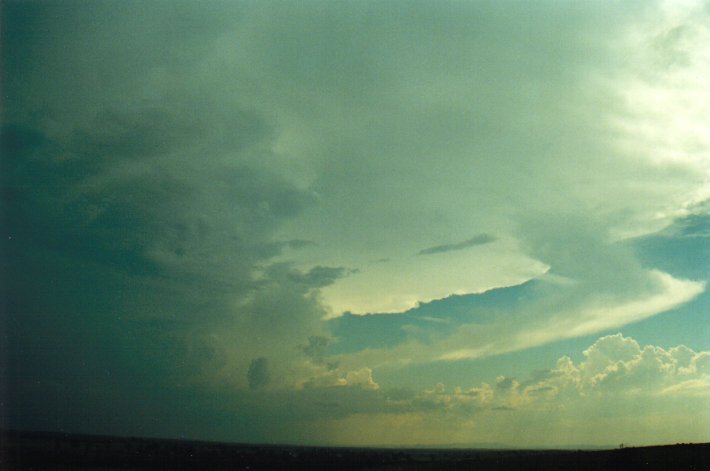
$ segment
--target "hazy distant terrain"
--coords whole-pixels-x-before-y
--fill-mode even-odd
[[[2,434],[0,461],[0,469],[87,469],[96,470],[141,469],[334,469],[356,470],[459,469],[531,469],[624,470],[634,469],[655,470],[710,470],[710,443],[698,444],[687,444],[606,450],[485,450],[478,449],[382,448],[311,447],[299,446],[238,444],[210,442],[80,435],[37,432],[10,432]]]

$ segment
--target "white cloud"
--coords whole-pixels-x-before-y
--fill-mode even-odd
[[[283,141],[279,148],[311,166],[311,185],[320,195],[319,203],[282,227],[284,237],[318,241],[318,246],[286,257],[304,268],[319,264],[350,267],[359,271],[324,289],[321,297],[333,317],[347,311],[359,314],[402,312],[421,302],[513,284],[541,275],[549,267],[558,276],[639,294],[638,283],[648,283],[649,274],[636,266],[633,254],[621,254],[609,241],[660,229],[708,194],[707,129],[710,117],[702,104],[707,93],[707,31],[699,5],[658,3],[603,25],[593,14],[577,16],[567,26],[580,31],[567,37],[569,50],[546,43],[544,33],[551,25],[524,20],[531,27],[525,42],[504,41],[494,35],[460,39],[459,44],[423,25],[417,39],[428,43],[432,52],[457,56],[457,60],[426,68],[433,57],[396,57],[395,49],[411,33],[407,27],[380,39],[385,22],[377,24],[371,40],[355,37],[392,61],[365,62],[368,70],[387,78],[364,90],[350,88],[346,82],[328,82],[307,116],[275,103],[284,116],[281,131],[299,143],[290,148]],[[588,309],[572,329],[584,334],[642,318],[690,297],[697,286],[665,282],[664,296],[620,304],[613,317]],[[461,251],[414,257],[423,248],[444,245],[483,232],[493,234],[498,242]],[[513,11],[501,29],[514,38],[520,12]],[[536,65],[548,57],[560,58],[546,65],[560,73],[554,79]],[[327,29],[310,39],[320,47],[336,33]],[[336,60],[338,66],[350,71],[355,58]],[[470,62],[489,46],[488,62]],[[519,62],[515,50],[530,58],[530,63]],[[661,62],[663,57],[680,58],[671,64]],[[308,96],[314,90],[302,84]],[[345,114],[340,103],[350,104]]]
[[[706,383],[708,379],[708,373],[694,366],[708,356],[708,352],[695,352],[682,345],[668,349],[650,345],[642,347],[633,339],[617,334],[599,338],[593,345],[583,352],[584,358],[577,366],[567,357],[561,358],[548,376],[534,385],[538,387],[547,385],[575,390],[581,397],[588,397],[592,394],[601,399],[610,398],[612,394],[626,394],[643,397],[653,397],[673,395],[680,397],[687,393],[694,395],[699,384]]]
[[[345,377],[345,385],[350,386],[354,386],[375,390],[379,389],[379,385],[373,380],[372,375],[372,370],[369,368],[364,368],[354,371],[348,371]]]
[[[619,101],[618,111],[609,117],[612,128],[616,130],[615,143],[622,152],[632,158],[651,163],[663,171],[667,179],[664,191],[674,187],[676,191],[667,194],[665,206],[660,199],[658,205],[641,210],[635,218],[636,230],[642,231],[665,225],[675,217],[687,214],[690,209],[710,197],[710,166],[705,152],[710,144],[710,113],[704,105],[710,98],[710,19],[705,2],[692,0],[685,2],[662,1],[628,26],[624,35],[614,45],[629,66],[608,77],[616,91]],[[633,235],[633,227],[617,228],[619,235]],[[687,181],[685,188],[675,185],[683,180]]]
[[[449,392],[442,383],[430,390],[425,390],[416,395],[416,401],[445,409],[466,405],[474,405],[479,409],[542,407],[569,407],[574,401],[587,399],[603,401],[615,395],[651,398],[673,395],[677,399],[687,393],[697,397],[700,387],[710,379],[710,352],[696,352],[682,345],[666,349],[653,345],[641,346],[635,339],[616,334],[600,338],[583,352],[583,360],[576,365],[569,357],[562,357],[549,369],[522,379],[498,376],[493,386],[485,383],[471,388],[456,387]],[[368,368],[355,372],[358,378],[372,375]]]
[[[704,283],[685,280],[676,279],[665,273],[652,271],[649,278],[658,282],[660,292],[653,294],[643,293],[636,299],[618,301],[593,298],[586,303],[569,310],[562,307],[556,312],[549,313],[548,318],[540,325],[514,333],[512,343],[508,348],[515,350],[539,345],[560,339],[578,337],[618,327],[647,318],[656,314],[670,310],[693,299],[704,291]]]
[[[322,290],[323,302],[329,310],[329,317],[334,317],[347,311],[356,314],[379,313],[400,313],[424,303],[449,296],[483,292],[496,287],[516,285],[542,273],[546,267],[541,263],[511,251],[509,243],[500,243],[494,248],[474,248],[466,251],[452,252],[424,257],[417,257],[415,252],[397,259],[378,262],[360,264],[359,271]],[[380,279],[379,283],[372,282]]]
[[[533,372],[526,378],[497,377],[494,385],[485,383],[472,387],[449,388],[440,383],[431,388],[396,399],[388,399],[384,410],[380,401],[369,409],[361,406],[356,413],[332,420],[319,421],[317,426],[329,431],[329,443],[354,444],[386,443],[395,445],[425,443],[465,444],[502,443],[511,446],[546,446],[615,445],[621,442],[639,445],[707,440],[710,375],[692,365],[705,364],[710,352],[696,352],[682,345],[668,349],[651,345],[642,346],[634,339],[616,334],[600,338],[583,352],[583,358],[578,364],[565,356],[548,370]],[[386,437],[377,431],[386,426]]]
[[[578,337],[616,328],[672,309],[695,298],[705,289],[703,283],[673,278],[667,274],[656,271],[646,271],[639,269],[637,273],[629,273],[630,278],[636,277],[638,281],[632,285],[618,284],[604,280],[579,281],[574,283],[544,283],[539,286],[534,295],[511,305],[492,319],[484,321],[474,318],[462,324],[452,333],[437,336],[435,342],[420,342],[416,336],[411,336],[408,341],[395,346],[366,350],[338,356],[338,360],[352,367],[363,364],[373,366],[406,362],[427,362],[433,359],[451,361],[488,357],[547,344],[563,339]],[[628,293],[620,292],[619,287],[627,289]]]

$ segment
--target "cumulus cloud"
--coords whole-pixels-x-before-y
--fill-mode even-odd
[[[707,418],[697,419],[707,409],[709,377],[706,371],[696,367],[708,357],[708,352],[696,352],[682,345],[666,349],[651,345],[642,346],[632,338],[617,334],[599,338],[583,353],[581,362],[576,363],[565,355],[548,369],[530,373],[529,377],[520,379],[498,375],[493,385],[485,383],[466,388],[458,386],[450,389],[441,383],[417,393],[403,394],[389,393],[389,410],[382,411],[380,406],[370,411],[362,410],[352,416],[335,421],[342,426],[349,423],[353,426],[364,419],[390,427],[386,444],[416,443],[410,439],[422,440],[423,428],[433,433],[428,440],[445,438],[449,443],[474,444],[514,438],[516,446],[548,446],[552,443],[571,445],[613,445],[618,441],[640,444],[652,443],[657,420],[665,420],[668,431],[660,434],[665,437],[681,437],[688,441],[701,441],[707,432],[701,425]],[[341,436],[344,444],[353,440],[364,445],[345,429],[340,436],[330,427],[336,443]],[[419,431],[413,435],[408,431],[412,422],[418,423]],[[437,429],[441,421],[446,421],[448,428],[444,431]],[[636,425],[634,430],[625,425],[630,422]],[[516,427],[513,434],[507,427]]]
[[[709,379],[705,366],[708,352],[696,352],[682,345],[666,349],[652,345],[642,346],[635,340],[620,333],[599,338],[588,348],[582,352],[583,359],[578,364],[566,356],[559,358],[553,367],[530,373],[529,377],[521,379],[499,375],[492,386],[486,383],[466,388],[458,386],[448,391],[444,384],[439,383],[435,387],[398,399],[409,402],[411,410],[446,409],[462,406],[469,406],[469,413],[486,409],[514,410],[535,407],[556,409],[573,407],[575,401],[598,401],[597,406],[602,408],[604,401],[619,398],[655,399],[674,394],[677,399],[684,395],[695,396],[700,384],[706,384]]]
[[[379,389],[379,385],[373,380],[372,375],[372,370],[369,368],[365,368],[355,371],[349,371],[345,378],[345,384],[349,386],[354,386],[361,387],[367,389],[371,389],[375,390]]]
[[[696,352],[682,345],[667,349],[651,345],[641,347],[637,341],[619,333],[600,338],[583,352],[583,360],[576,365],[569,357],[561,357],[553,368],[537,373],[521,382],[514,378],[499,376],[493,388],[485,384],[481,387],[490,390],[488,407],[507,407],[515,409],[526,407],[569,407],[577,400],[600,401],[596,406],[601,407],[604,401],[615,401],[616,396],[641,400],[656,399],[674,393],[676,398],[697,395],[695,388],[709,381],[707,372],[697,368],[697,363],[706,358],[708,352]]]
[[[707,432],[703,425],[706,421],[708,374],[692,366],[703,362],[709,353],[694,351],[682,345],[669,348],[650,345],[642,346],[632,338],[617,334],[599,338],[582,353],[580,362],[575,362],[565,355],[547,369],[532,372],[521,378],[499,375],[494,382],[462,386],[447,386],[441,383],[420,390],[374,387],[370,369],[349,372],[335,381],[312,382],[295,391],[279,390],[265,391],[273,403],[271,419],[278,421],[281,416],[299,417],[299,436],[305,435],[316,442],[345,445],[414,445],[424,443],[511,446],[568,446],[599,445],[614,446],[618,443],[651,444],[658,440],[702,441]],[[289,410],[279,406],[288,403]]]

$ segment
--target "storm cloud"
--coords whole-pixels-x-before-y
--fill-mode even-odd
[[[600,3],[438,2],[73,2],[8,2],[0,6],[3,98],[1,145],[2,356],[3,420],[12,428],[258,441],[357,444],[446,443],[474,440],[485,424],[501,442],[528,445],[530,436],[513,433],[511,423],[536,431],[535,406],[554,422],[556,406],[584,406],[583,393],[613,396],[619,407],[644,379],[654,386],[644,405],[663,408],[679,437],[699,437],[697,430],[679,433],[688,417],[679,400],[701,401],[708,344],[702,313],[707,311],[708,125],[708,11],[701,2]],[[562,414],[576,433],[558,428],[550,447],[568,438],[598,444],[606,427],[601,419],[585,431],[585,420],[600,410],[601,398],[580,421]],[[645,443],[654,441],[652,432],[632,430],[628,422],[615,424]],[[391,436],[371,434],[374,429],[393,430]]]

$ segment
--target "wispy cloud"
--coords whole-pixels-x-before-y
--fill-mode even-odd
[[[490,243],[496,240],[496,238],[488,234],[479,234],[468,240],[462,242],[456,243],[439,245],[420,250],[417,255],[428,255],[446,252],[462,250],[473,247]]]

